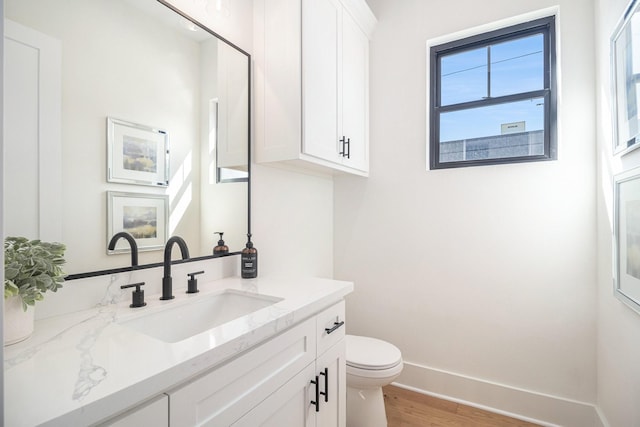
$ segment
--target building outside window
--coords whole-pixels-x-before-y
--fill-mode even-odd
[[[432,169],[557,159],[556,138],[555,17],[553,16],[430,47],[431,81],[430,118],[430,165]]]

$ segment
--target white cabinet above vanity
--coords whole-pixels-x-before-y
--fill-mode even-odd
[[[271,163],[326,172],[340,172],[368,176],[369,167],[369,40],[377,21],[364,0],[254,0],[255,157],[258,163]]]

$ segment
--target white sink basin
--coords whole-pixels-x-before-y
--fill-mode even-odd
[[[221,293],[195,299],[191,302],[174,307],[168,307],[158,312],[152,313],[133,319],[120,322],[121,325],[166,342],[173,343],[180,341],[259,310],[279,302],[283,299],[264,295],[247,293],[231,290],[226,290]]]

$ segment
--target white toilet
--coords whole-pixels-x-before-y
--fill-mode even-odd
[[[346,419],[347,427],[387,427],[387,422],[383,396],[382,387],[389,384],[399,376],[403,368],[403,363],[400,350],[390,343],[374,338],[350,335],[346,335],[346,376],[347,390]]]

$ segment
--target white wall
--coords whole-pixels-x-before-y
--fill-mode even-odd
[[[252,171],[252,230],[259,253],[259,275],[267,276],[299,276],[332,278],[333,269],[333,182],[331,178],[295,173],[271,167],[255,165]]]
[[[598,405],[611,426],[640,426],[640,363],[640,315],[634,312],[613,296],[612,243],[613,188],[612,179],[613,175],[640,165],[640,149],[632,152],[622,158],[612,156],[612,138],[610,76],[609,41],[618,21],[627,7],[628,0],[595,0],[596,27],[597,77],[596,84],[597,106],[598,206],[598,342],[597,350],[598,360]]]
[[[334,189],[334,278],[355,280],[357,290],[347,298],[348,332],[379,337],[398,345],[408,363],[399,383],[561,425],[586,425],[594,421],[596,394],[595,180],[593,2],[581,0],[490,0],[479,5],[477,1],[367,0],[378,20],[370,51],[371,105],[371,178],[336,177]],[[426,40],[559,4],[559,154],[557,161],[430,171],[425,170],[426,86]],[[502,395],[487,391],[496,384]],[[544,400],[544,404],[532,404],[537,397]]]
[[[258,275],[263,276],[306,276],[331,277],[333,273],[333,182],[331,178],[287,171],[268,166],[258,165],[252,162],[251,179],[251,203],[253,240],[258,251]],[[207,12],[202,3],[189,0],[170,0],[170,2],[236,45],[251,54],[253,35],[253,0],[233,0],[229,2],[230,9],[228,15]]]

